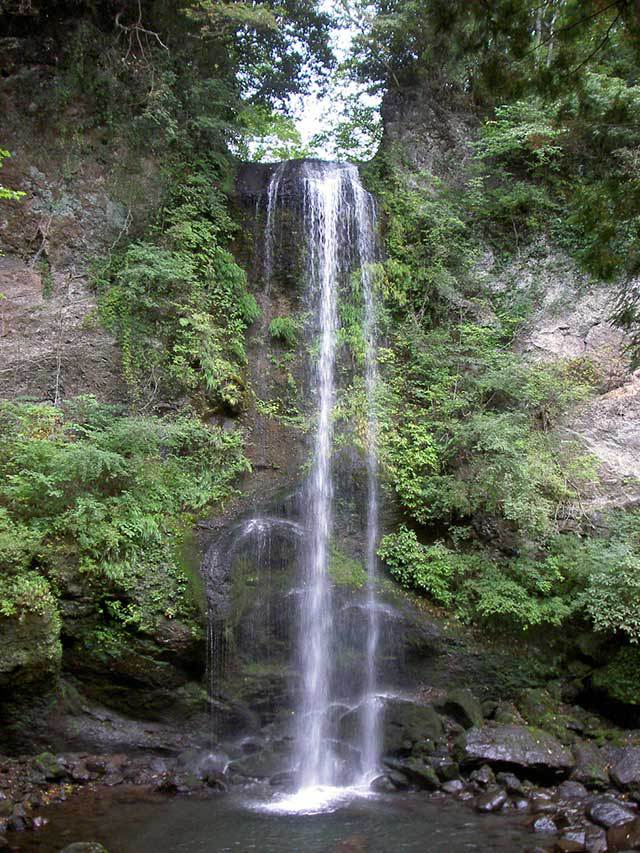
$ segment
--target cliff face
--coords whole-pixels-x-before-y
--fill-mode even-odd
[[[637,417],[640,404],[640,371],[630,371],[627,336],[611,322],[617,285],[599,281],[580,271],[575,262],[559,247],[539,237],[519,245],[507,263],[488,246],[480,247],[481,260],[472,272],[485,294],[499,294],[502,298],[523,297],[531,307],[512,345],[526,360],[550,363],[578,359],[589,363],[597,391],[590,401],[566,414],[561,427],[569,441],[576,440],[598,461],[599,481],[579,509],[599,516],[600,511],[616,507],[630,509],[640,505],[640,422]],[[473,142],[477,137],[479,122],[475,109],[462,92],[439,84],[437,88],[426,86],[387,94],[383,104],[384,134],[382,149],[400,154],[408,181],[422,187],[434,177],[454,192],[464,181],[474,157]]]
[[[119,401],[124,398],[119,352],[95,319],[96,296],[89,285],[90,266],[138,230],[157,204],[160,190],[159,165],[150,159],[135,160],[97,128],[84,130],[83,104],[68,105],[58,117],[54,127],[43,117],[41,104],[54,97],[58,81],[55,68],[22,60],[0,79],[0,112],[3,116],[2,145],[14,155],[4,163],[2,182],[27,193],[23,201],[3,203],[0,214],[0,292],[5,296],[0,304],[0,398],[25,397],[35,400],[54,400],[91,392],[101,400]],[[16,54],[28,61],[29,52],[22,48]]]

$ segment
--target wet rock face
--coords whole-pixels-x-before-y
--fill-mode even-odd
[[[160,183],[156,166],[151,159],[132,162],[125,151],[116,151],[99,141],[100,131],[85,131],[82,155],[68,143],[61,144],[59,127],[49,127],[30,112],[21,87],[30,85],[30,68],[21,73],[0,77],[0,112],[3,117],[3,146],[16,153],[3,166],[3,182],[27,193],[21,201],[3,203],[0,220],[0,290],[5,296],[0,311],[0,397],[27,396],[43,401],[91,392],[103,400],[118,402],[125,398],[120,355],[111,337],[92,318],[97,302],[89,282],[91,263],[108,252],[114,241],[141,226],[159,198]],[[55,82],[38,68],[42,78],[35,84],[43,95]],[[59,121],[74,126],[78,118],[58,116]]]
[[[635,794],[640,792],[640,747],[628,747],[624,749],[620,758],[611,769],[611,777],[617,786],[624,790],[629,790]]]
[[[592,802],[587,811],[589,817],[592,821],[605,829],[627,823],[636,817],[636,813],[628,807],[610,797],[603,796]]]
[[[8,697],[13,690],[19,693],[25,690],[43,690],[47,692],[56,681],[60,666],[62,652],[59,633],[59,622],[53,612],[44,614],[30,613],[20,620],[9,617],[0,617],[0,647],[2,651],[0,658],[0,696]]]
[[[608,758],[597,745],[586,742],[582,742],[575,745],[573,749],[575,761],[575,767],[571,775],[572,779],[594,788],[602,788],[607,786],[609,782]]]
[[[382,107],[384,130],[383,147],[401,147],[407,162],[413,166],[412,172],[424,172],[453,180],[463,173],[463,165],[470,161],[474,153],[471,144],[477,123],[473,115],[473,109],[462,93],[456,91],[450,86],[441,89],[437,83],[425,83],[414,89],[390,90],[385,96]]]
[[[429,742],[433,744],[441,738],[444,732],[442,719],[432,706],[420,705],[413,702],[395,699],[385,701],[383,728],[383,753],[388,754],[409,754],[417,747],[425,747]]]
[[[558,775],[565,775],[573,768],[575,761],[570,750],[552,736],[541,731],[518,725],[494,726],[488,725],[482,728],[473,728],[466,734],[460,746],[460,758],[463,763],[472,764],[488,763],[492,765],[505,765],[543,774]]]

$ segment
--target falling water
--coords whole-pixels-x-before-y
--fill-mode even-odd
[[[274,225],[274,220],[279,191],[285,167],[284,162],[275,169],[268,186],[265,232],[265,246],[264,271],[265,291],[269,294],[273,275],[273,266],[274,252],[276,240],[276,233]]]
[[[378,387],[377,330],[373,284],[373,265],[376,254],[376,211],[374,198],[357,183],[354,191],[355,196],[358,250],[364,306],[365,382],[367,401],[366,463],[367,467],[367,507],[366,552],[368,629],[367,634],[365,695],[363,702],[364,715],[361,738],[363,780],[370,781],[379,769],[380,735],[380,706],[376,694],[376,665],[380,633],[379,614],[376,598],[376,552],[379,530],[378,455],[378,425],[376,396]]]
[[[311,370],[317,418],[311,471],[306,488],[306,528],[308,532],[300,621],[299,654],[302,682],[302,695],[296,743],[300,790],[372,779],[379,764],[379,717],[376,699],[376,662],[379,632],[375,585],[378,514],[377,425],[375,406],[377,379],[375,310],[371,271],[376,247],[375,233],[376,215],[374,200],[362,187],[355,166],[308,161],[281,165],[273,171],[267,194],[265,248],[265,265],[268,276],[272,274],[277,206],[297,205],[305,241],[308,300],[314,315],[315,354]],[[368,578],[366,608],[366,641],[358,651],[364,659],[360,705],[360,730],[353,745],[359,749],[361,769],[345,777],[344,766],[336,749],[335,706],[345,700],[346,685],[339,685],[334,657],[335,604],[328,572],[330,544],[333,531],[334,489],[332,464],[334,407],[336,396],[336,360],[339,292],[353,267],[360,267],[364,313],[365,361],[365,381],[368,410],[366,463],[367,475],[366,564]]]
[[[308,485],[307,510],[310,534],[307,561],[307,588],[303,603],[300,651],[303,681],[303,701],[300,727],[297,738],[301,788],[335,784],[334,755],[327,741],[327,711],[331,698],[330,693],[332,670],[330,651],[333,617],[328,569],[329,543],[332,530],[333,492],[331,461],[335,391],[335,368],[337,321],[337,296],[339,265],[339,219],[345,187],[344,170],[333,169],[325,173],[309,169],[303,173],[304,222],[308,256],[308,281],[311,298],[317,302],[319,353],[314,368],[314,383],[317,390],[317,426],[315,435],[313,465]]]

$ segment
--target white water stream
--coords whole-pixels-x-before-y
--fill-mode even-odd
[[[373,198],[363,189],[356,166],[309,161],[276,167],[268,187],[265,250],[267,272],[272,273],[275,220],[282,189],[287,181],[287,198],[301,197],[302,231],[305,243],[307,296],[313,315],[312,382],[316,411],[316,420],[311,471],[306,488],[306,526],[308,533],[300,623],[299,656],[302,679],[302,696],[296,742],[299,791],[280,806],[297,810],[326,806],[327,801],[344,795],[345,786],[366,786],[379,771],[380,751],[379,704],[376,697],[376,662],[379,638],[379,609],[376,599],[376,551],[379,528],[376,395],[378,381],[375,310],[372,273],[376,247],[376,210]],[[352,745],[360,754],[359,766],[347,772],[334,729],[333,709],[345,696],[333,657],[334,597],[328,570],[335,512],[333,457],[339,296],[351,271],[360,268],[365,348],[364,376],[367,402],[366,459],[367,482],[365,559],[367,574],[365,643],[359,651],[364,667],[363,680],[364,690],[360,700],[359,730]]]

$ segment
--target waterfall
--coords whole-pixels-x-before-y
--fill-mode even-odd
[[[368,613],[364,715],[361,738],[363,780],[371,780],[379,767],[380,735],[380,709],[376,694],[376,664],[380,634],[379,613],[376,597],[376,556],[379,528],[377,392],[378,386],[377,338],[377,327],[372,269],[376,254],[376,211],[374,198],[357,183],[355,190],[358,250],[364,311],[365,367],[365,383],[367,402],[366,460],[367,470],[367,507],[366,530],[367,608]]]
[[[333,618],[328,570],[329,546],[332,530],[333,490],[331,462],[335,392],[335,368],[337,321],[337,297],[339,262],[339,217],[343,209],[344,170],[331,170],[325,174],[305,169],[303,176],[304,229],[307,243],[309,298],[316,303],[319,337],[319,353],[313,370],[317,401],[317,423],[314,446],[313,466],[307,489],[307,522],[310,533],[307,557],[306,592],[303,599],[300,644],[303,684],[302,714],[297,739],[302,788],[334,783],[334,756],[328,744],[327,713],[330,701],[331,662],[330,647]]]
[[[304,550],[303,593],[300,598],[298,657],[301,676],[301,695],[295,748],[300,790],[370,781],[379,767],[380,743],[376,662],[379,638],[379,609],[376,599],[376,551],[378,535],[378,487],[376,393],[378,378],[376,355],[376,327],[372,272],[376,248],[376,210],[373,198],[363,189],[356,166],[316,161],[293,162],[278,165],[271,174],[266,203],[265,266],[269,278],[273,272],[277,209],[288,206],[290,216],[298,219],[303,234],[307,303],[311,311],[311,388],[316,416],[311,468],[304,495],[307,546]],[[351,271],[360,268],[365,350],[364,376],[368,415],[366,435],[366,540],[364,556],[367,574],[364,640],[356,651],[362,661],[361,670],[342,683],[336,672],[334,637],[336,630],[335,596],[328,571],[335,516],[334,425],[337,376],[338,305],[341,288],[345,288]],[[360,695],[354,698],[358,708],[359,730],[352,740],[352,747],[359,752],[359,767],[346,767],[336,728],[335,708],[352,699],[353,684],[359,685]]]

